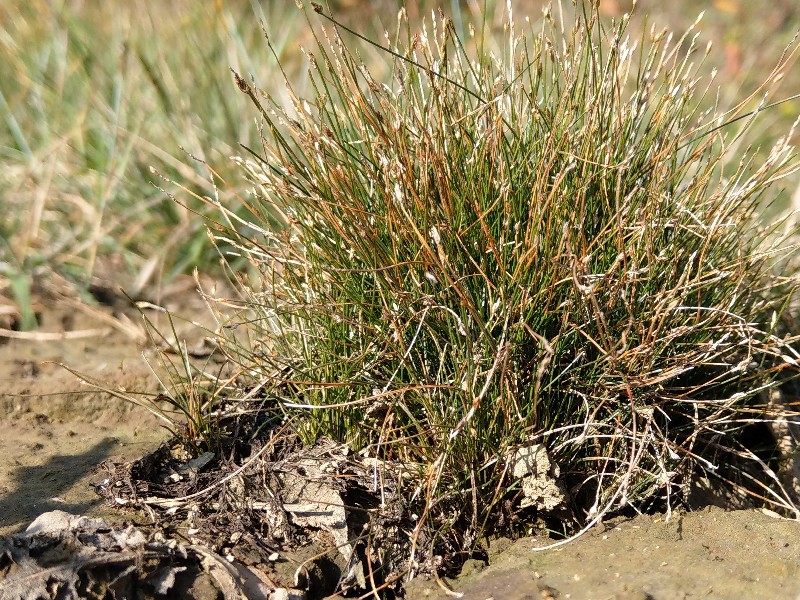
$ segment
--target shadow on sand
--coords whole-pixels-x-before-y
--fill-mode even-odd
[[[105,438],[83,453],[72,455],[55,455],[46,463],[40,466],[20,467],[12,474],[9,487],[14,490],[0,497],[0,527],[14,526],[13,532],[21,530],[32,520],[42,513],[53,510],[60,510],[76,514],[82,514],[91,507],[102,501],[100,498],[73,503],[66,502],[59,497],[65,493],[79,480],[86,477],[101,463],[110,456],[118,441],[113,438]]]

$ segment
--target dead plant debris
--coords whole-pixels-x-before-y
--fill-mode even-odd
[[[415,528],[422,501],[408,494],[407,483],[415,466],[362,457],[344,445],[325,438],[306,448],[295,437],[277,430],[249,444],[191,458],[182,443],[164,444],[155,453],[125,465],[105,464],[105,477],[95,485],[97,492],[114,505],[144,510],[150,515],[155,529],[187,540],[194,546],[207,546],[210,552],[260,572],[279,589],[292,590],[310,599],[323,597],[336,592],[358,596],[373,590],[392,598],[401,593],[402,579],[414,574],[436,572],[444,562],[443,552],[433,551],[433,540]],[[434,556],[423,564],[414,562],[413,556]]]

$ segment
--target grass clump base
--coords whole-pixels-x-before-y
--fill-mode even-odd
[[[714,105],[710,77],[703,77],[703,53],[692,30],[678,39],[654,29],[638,35],[628,31],[628,18],[608,25],[589,8],[569,17],[547,11],[541,24],[507,22],[507,39],[497,47],[476,35],[462,40],[445,17],[427,22],[419,32],[401,16],[396,34],[386,36],[392,78],[378,82],[343,38],[339,24],[317,30],[316,47],[307,53],[314,93],[305,99],[291,92],[287,107],[237,74],[237,85],[257,106],[263,126],[263,148],[242,161],[256,187],[245,203],[254,217],[247,223],[228,213],[230,230],[220,236],[250,262],[256,277],[240,278],[247,299],[241,326],[224,342],[229,358],[242,366],[253,391],[248,395],[284,418],[284,427],[306,444],[330,438],[371,461],[376,478],[390,478],[408,507],[406,575],[442,567],[436,556],[462,560],[478,550],[481,535],[540,521],[570,536],[614,511],[666,508],[687,500],[698,481],[716,480],[759,503],[796,513],[796,497],[778,451],[753,432],[777,419],[796,419],[792,406],[769,404],[769,392],[796,370],[798,357],[787,321],[796,281],[787,272],[791,248],[783,224],[764,228],[757,215],[771,185],[796,167],[788,142],[780,140],[763,163],[754,164],[744,140],[758,114],[747,114],[752,98],[726,113]],[[778,68],[761,89],[765,103]],[[405,475],[395,477],[388,464],[401,465]]]

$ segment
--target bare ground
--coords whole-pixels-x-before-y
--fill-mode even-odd
[[[616,520],[597,527],[575,542],[547,551],[535,550],[553,543],[551,539],[532,537],[516,541],[498,540],[490,554],[490,567],[475,561],[468,562],[459,579],[451,584],[454,589],[462,593],[464,600],[541,600],[568,598],[586,600],[642,600],[737,599],[797,600],[800,596],[800,523],[771,516],[755,510],[726,511],[715,506],[700,511],[674,515],[668,520],[662,515],[643,515],[631,520]],[[411,583],[410,598],[450,598],[435,582],[420,580]]]
[[[149,410],[119,397],[120,393],[143,399],[152,398],[159,390],[158,381],[148,362],[158,371],[158,362],[143,329],[141,317],[114,289],[96,292],[109,304],[88,305],[69,291],[63,282],[50,280],[41,284],[34,299],[41,327],[31,332],[15,332],[17,338],[0,337],[0,457],[0,536],[20,529],[42,512],[57,509],[80,514],[121,519],[124,515],[105,506],[89,484],[100,476],[96,468],[106,460],[126,463],[154,450],[170,434]],[[188,280],[175,285],[163,301],[179,314],[188,312],[203,320],[203,307]],[[179,323],[179,331],[186,331],[192,344],[203,334]],[[108,388],[102,391],[79,378],[65,366]],[[149,317],[163,325],[163,315],[150,311]],[[0,297],[0,308],[13,305],[10,299]]]

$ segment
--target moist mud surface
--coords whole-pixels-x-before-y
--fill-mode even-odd
[[[52,293],[39,298],[40,329],[17,338],[0,340],[0,536],[19,532],[38,515],[55,510],[101,518],[111,525],[135,522],[146,530],[149,522],[145,513],[112,507],[98,496],[91,484],[103,478],[103,462],[129,463],[153,451],[171,435],[148,409],[120,399],[118,394],[157,393],[159,383],[144,358],[155,359],[136,322],[136,311],[126,316],[113,306],[82,307],[65,296]],[[797,600],[800,596],[800,523],[755,510],[728,511],[713,507],[692,512],[642,516],[605,522],[572,543],[542,551],[554,541],[543,537],[527,537],[514,541],[501,538],[490,543],[487,561],[469,560],[456,580],[417,579],[405,586],[405,598],[450,598],[459,593],[466,600],[580,599],[661,600],[705,598],[722,599],[756,598]],[[195,320],[203,320],[203,303],[182,302],[194,293],[188,285],[172,299]],[[105,385],[106,392],[87,384],[59,364],[67,366]],[[186,597],[224,597],[212,591]],[[319,592],[309,588],[306,598],[320,597]]]

